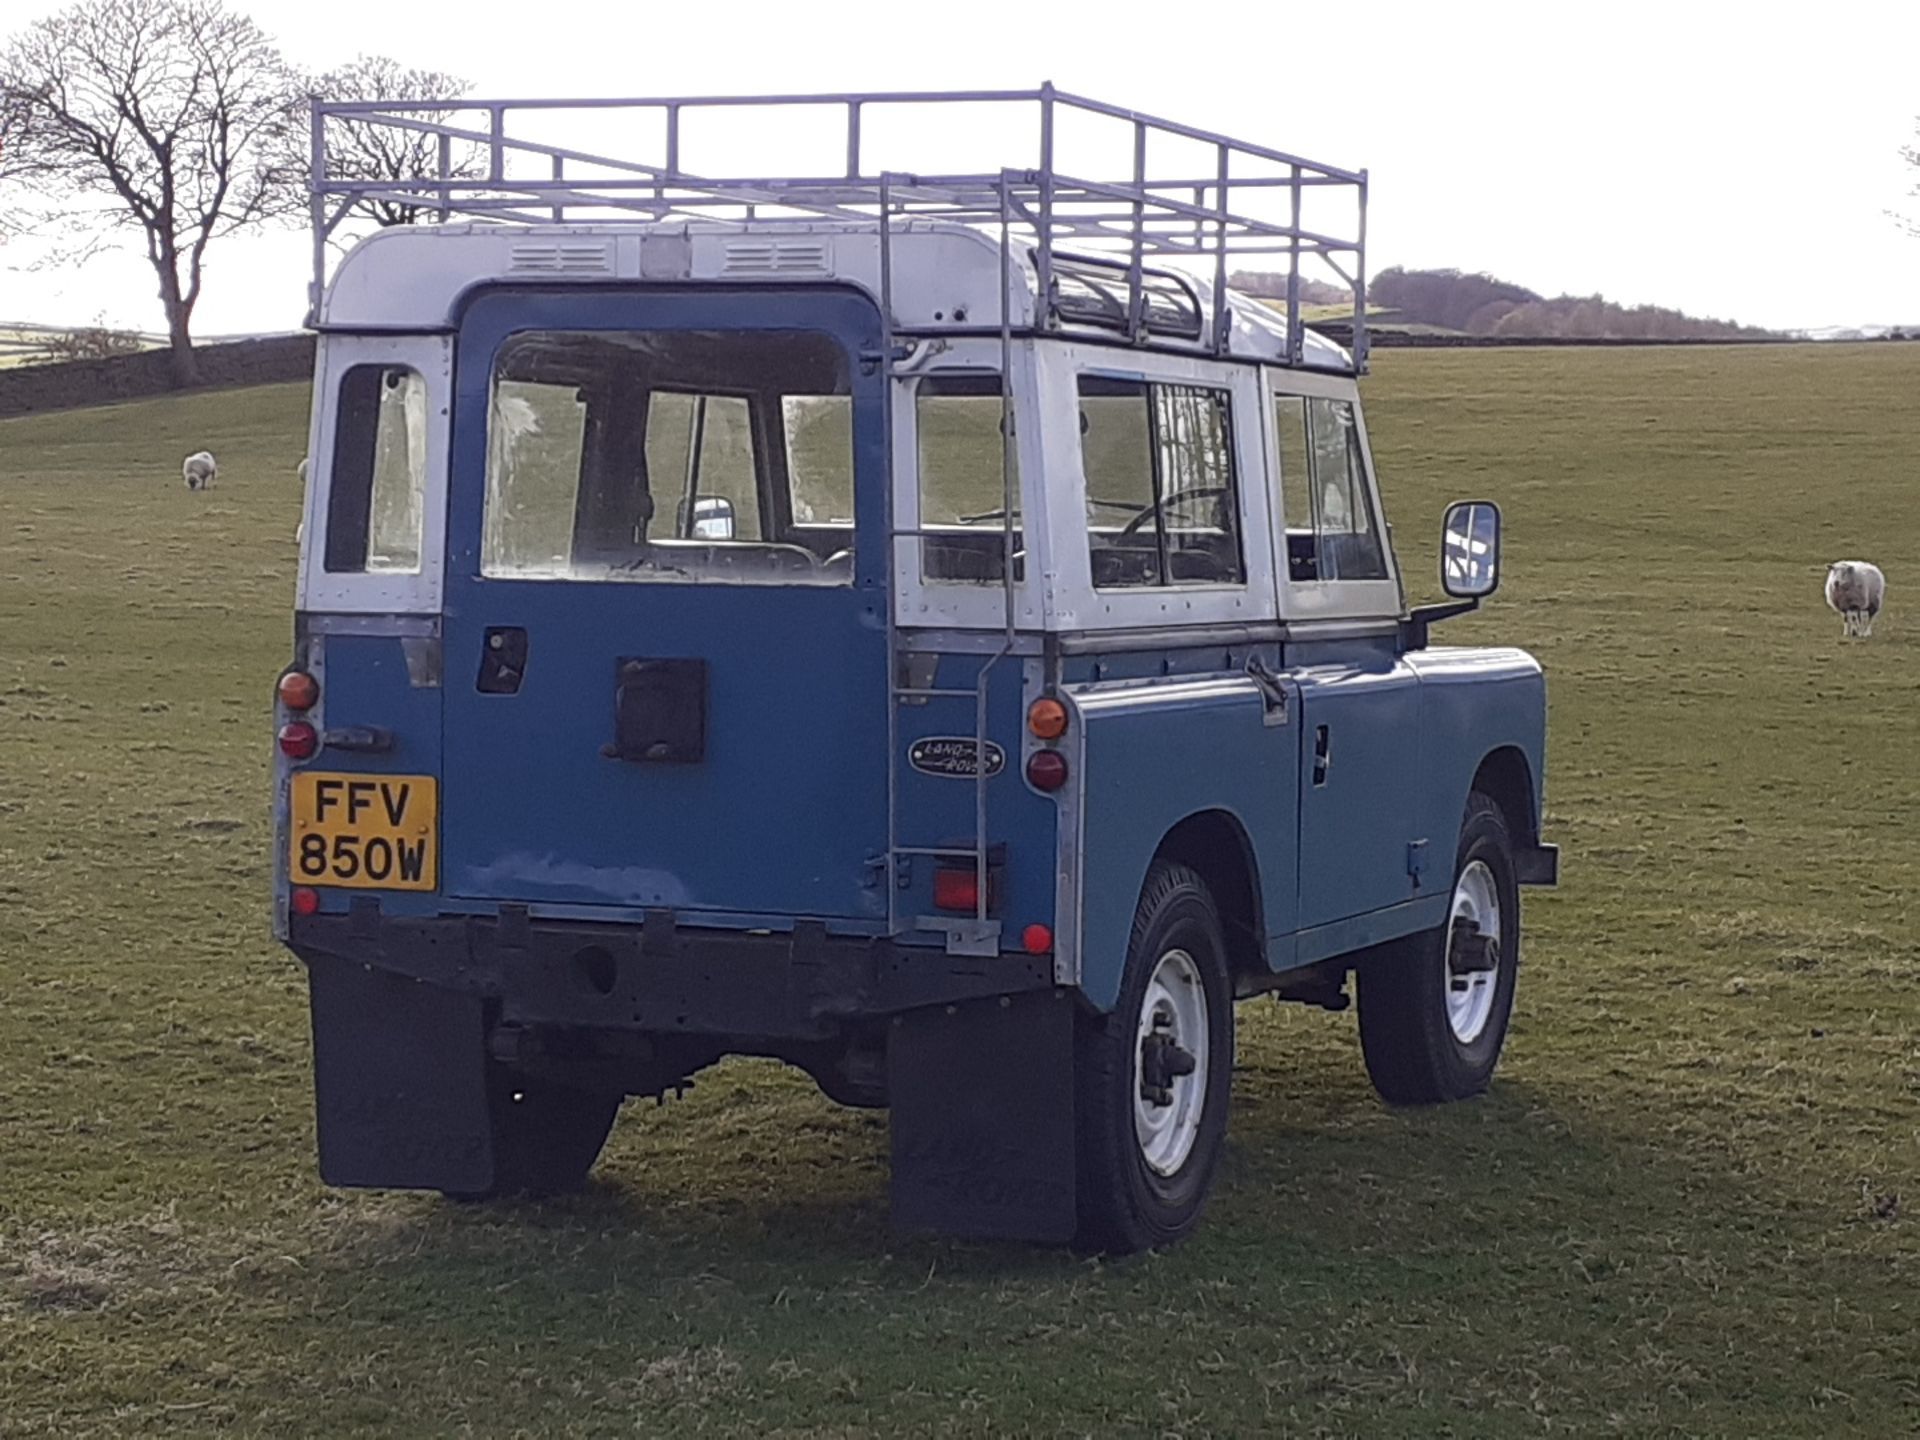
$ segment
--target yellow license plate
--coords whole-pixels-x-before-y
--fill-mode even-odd
[[[433,776],[298,772],[292,775],[290,874],[295,884],[431,891],[437,887],[437,782]]]

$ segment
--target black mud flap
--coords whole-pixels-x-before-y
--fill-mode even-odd
[[[1076,1227],[1074,1101],[1074,1004],[1066,991],[1048,990],[907,1011],[888,1026],[888,1086],[891,1111],[891,1211],[895,1230],[970,1238],[1062,1243],[1072,1240]]]
[[[438,1189],[456,1193],[481,1193],[492,1187],[494,1164],[487,1099],[482,1002],[476,997],[404,979],[337,958],[316,955],[309,963],[319,1160],[322,1179],[331,1186]]]

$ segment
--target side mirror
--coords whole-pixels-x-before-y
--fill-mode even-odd
[[[1501,514],[1497,506],[1487,501],[1458,502],[1448,507],[1443,524],[1441,575],[1444,592],[1453,597],[1480,599],[1491,594],[1498,588]]]
[[[690,524],[686,523],[688,519],[686,504],[682,501],[682,531],[694,539],[720,541],[731,541],[735,534],[735,513],[731,501],[723,497],[708,496],[695,498],[692,503]]]

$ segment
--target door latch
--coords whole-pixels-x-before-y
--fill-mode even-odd
[[[1264,706],[1263,723],[1269,726],[1285,725],[1288,721],[1288,692],[1279,675],[1270,668],[1263,657],[1257,652],[1249,656],[1244,671],[1260,690]]]
[[[1317,787],[1325,785],[1330,767],[1330,735],[1328,725],[1316,726],[1313,771],[1313,785]]]
[[[521,627],[488,627],[484,633],[482,654],[476,688],[482,694],[517,694],[527,665],[528,648],[527,631]]]

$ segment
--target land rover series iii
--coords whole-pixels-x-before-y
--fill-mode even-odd
[[[1178,1240],[1201,1216],[1227,1126],[1236,1000],[1265,995],[1341,1011],[1353,981],[1366,1066],[1388,1102],[1457,1100],[1486,1087],[1505,1038],[1520,953],[1519,886],[1555,882],[1558,852],[1542,840],[1543,672],[1520,650],[1432,648],[1428,627],[1489,594],[1499,579],[1499,509],[1485,500],[1452,506],[1442,526],[1443,604],[1408,610],[1376,483],[1356,381],[1366,362],[1365,176],[1046,88],[1029,92],[655,100],[317,104],[314,119],[314,406],[292,662],[278,682],[277,927],[310,976],[320,1173],[335,1186],[422,1187],[471,1198],[580,1185],[626,1097],[670,1094],[728,1055],[774,1056],[803,1068],[834,1101],[890,1109],[892,1217],[901,1228],[1132,1250]],[[1037,121],[1019,167],[905,174],[870,158],[882,122],[938,127],[955,106]],[[768,124],[799,109],[838,126],[834,163],[745,178],[683,162],[682,133],[696,119]],[[330,164],[335,129],[388,127],[438,162],[406,175]],[[629,135],[652,123],[664,148],[646,163],[528,135],[561,112]],[[1307,328],[1299,296],[1308,266],[1332,269],[1354,296],[1345,349]],[[370,199],[431,222],[378,230],[328,270],[334,231]],[[1228,259],[1265,255],[1281,268],[1285,294],[1269,305],[1231,291]],[[1107,126],[1114,166],[1070,159],[1068,136]]]

